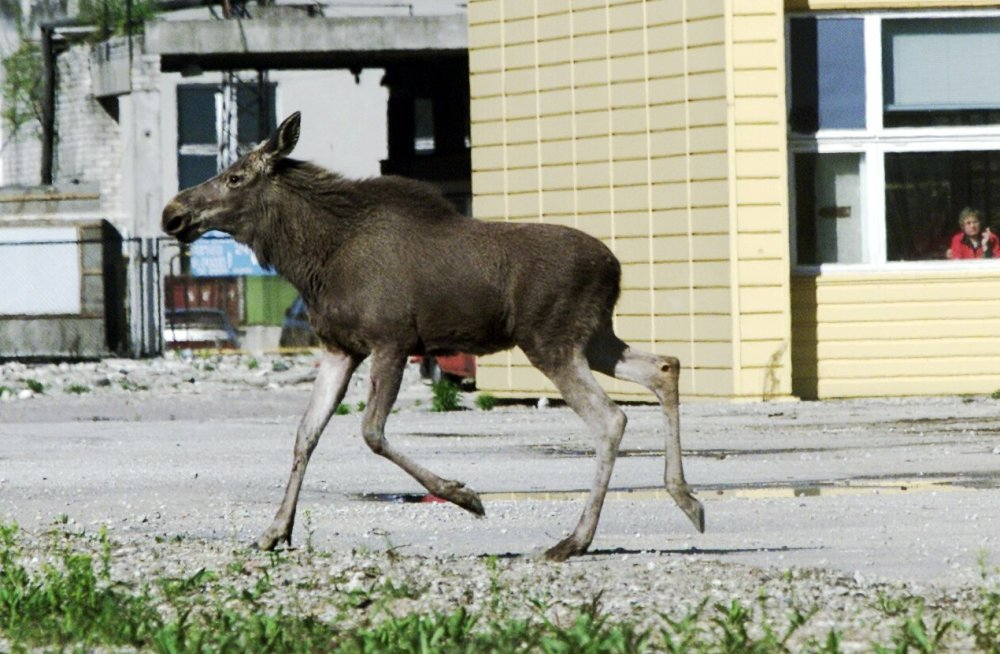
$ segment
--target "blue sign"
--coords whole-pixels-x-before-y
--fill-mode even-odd
[[[220,232],[212,231],[190,245],[191,267],[192,276],[200,277],[240,276],[275,275],[272,269],[261,267],[250,247],[236,242],[230,237]]]

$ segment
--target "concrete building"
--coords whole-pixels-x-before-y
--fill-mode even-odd
[[[94,29],[61,23],[52,32],[57,54],[52,177],[56,186],[72,196],[76,187],[87,187],[98,212],[128,241],[160,238],[160,212],[165,202],[180,189],[214,175],[221,161],[256,143],[282,116],[301,110],[309,138],[303,139],[296,154],[349,176],[368,177],[389,170],[432,179],[461,204],[468,205],[468,140],[460,138],[457,160],[446,146],[456,141],[443,132],[410,135],[411,153],[415,137],[423,139],[421,156],[408,159],[398,139],[389,138],[393,116],[401,116],[399,97],[415,102],[429,66],[441,75],[440,87],[461,93],[461,122],[467,127],[467,79],[464,7],[441,0],[423,0],[411,6],[377,2],[254,8],[255,17],[221,20],[202,8],[169,13],[147,24],[144,35],[114,38],[94,46],[86,38]],[[295,296],[272,277],[232,278],[244,303],[238,312],[250,322],[281,323],[285,308]],[[41,151],[37,128],[4,135],[2,185],[31,188],[39,184]],[[159,305],[159,285],[140,284],[139,256],[129,258],[128,314],[133,320]],[[20,215],[15,196],[0,206],[0,222],[34,221],[34,216]],[[182,272],[177,251],[160,251],[157,263],[162,274]],[[440,101],[439,120],[454,114],[445,110],[452,97],[428,92],[428,100]],[[0,338],[0,355],[22,352],[21,344]],[[133,323],[132,345],[146,338],[145,329]],[[461,60],[460,70],[441,64],[441,58]],[[72,220],[74,216],[48,213],[46,221]],[[276,332],[263,345],[277,347]]]
[[[623,262],[623,291],[615,322],[621,335],[638,347],[679,356],[683,360],[682,395],[685,399],[764,399],[993,392],[1000,386],[1000,262],[944,259],[961,207],[978,206],[993,225],[1000,223],[1000,87],[995,60],[1000,44],[1000,13],[987,1],[741,0],[470,0],[469,21],[474,210],[481,219],[573,224],[605,239]],[[479,385],[504,395],[541,394],[553,389],[517,352],[480,361]],[[636,387],[608,381],[608,388],[625,398],[646,396]]]

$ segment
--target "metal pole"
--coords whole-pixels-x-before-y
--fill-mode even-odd
[[[42,145],[40,179],[41,185],[51,185],[53,181],[53,170],[55,119],[55,92],[56,76],[55,55],[53,43],[54,33],[54,27],[43,25],[41,29],[41,51],[43,63],[42,132]]]

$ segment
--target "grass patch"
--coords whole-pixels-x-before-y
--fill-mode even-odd
[[[351,414],[351,409],[350,405],[344,403],[340,403],[334,411],[335,415],[342,416]]]
[[[43,394],[45,389],[44,383],[34,379],[26,379],[25,382],[26,387],[34,393],[37,394]]]
[[[86,385],[77,383],[73,383],[68,385],[64,389],[64,391],[69,394],[74,394],[78,395],[87,393],[91,392],[91,388]]]
[[[460,387],[446,378],[432,384],[432,397],[431,411],[436,412],[443,412],[456,411],[462,409],[459,399]]]
[[[0,650],[186,652],[342,652],[505,653],[510,652],[577,653],[690,652],[694,654],[808,652],[831,654],[857,650],[857,633],[852,646],[844,648],[840,624],[825,630],[811,624],[821,607],[790,596],[777,601],[762,590],[756,599],[704,600],[690,608],[661,613],[662,607],[645,605],[645,619],[633,611],[626,617],[604,611],[602,591],[581,602],[539,584],[536,597],[504,584],[496,558],[485,561],[489,584],[468,584],[466,601],[445,610],[412,610],[414,600],[434,596],[440,590],[412,585],[398,568],[399,554],[360,558],[321,588],[313,577],[296,582],[300,591],[322,603],[304,608],[281,575],[294,554],[251,555],[247,550],[234,552],[232,561],[218,572],[204,568],[176,577],[155,575],[138,581],[117,579],[112,572],[115,547],[103,529],[97,537],[68,533],[56,526],[43,553],[23,551],[17,526],[0,524]],[[1000,589],[987,578],[984,567],[983,584],[971,610],[958,616],[939,609],[933,616],[921,598],[882,596],[872,603],[878,623],[868,626],[875,637],[864,652],[931,652],[952,651],[997,653],[1000,646]],[[308,558],[325,556],[309,547]]]

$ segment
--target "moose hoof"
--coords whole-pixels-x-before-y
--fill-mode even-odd
[[[700,533],[704,533],[705,525],[704,506],[686,489],[668,489],[668,490],[678,506],[686,515]]]
[[[587,546],[578,543],[571,535],[551,548],[545,551],[544,556],[545,560],[556,562],[564,562],[570,557],[582,554],[586,551]]]
[[[485,510],[477,493],[467,487],[461,482],[448,482],[447,488],[436,494],[450,501],[460,507],[480,517],[485,516]]]
[[[254,542],[250,545],[251,549],[263,551],[271,551],[275,549],[280,542],[284,541],[289,548],[291,547],[291,538],[290,534],[277,534],[269,530],[263,534]]]

